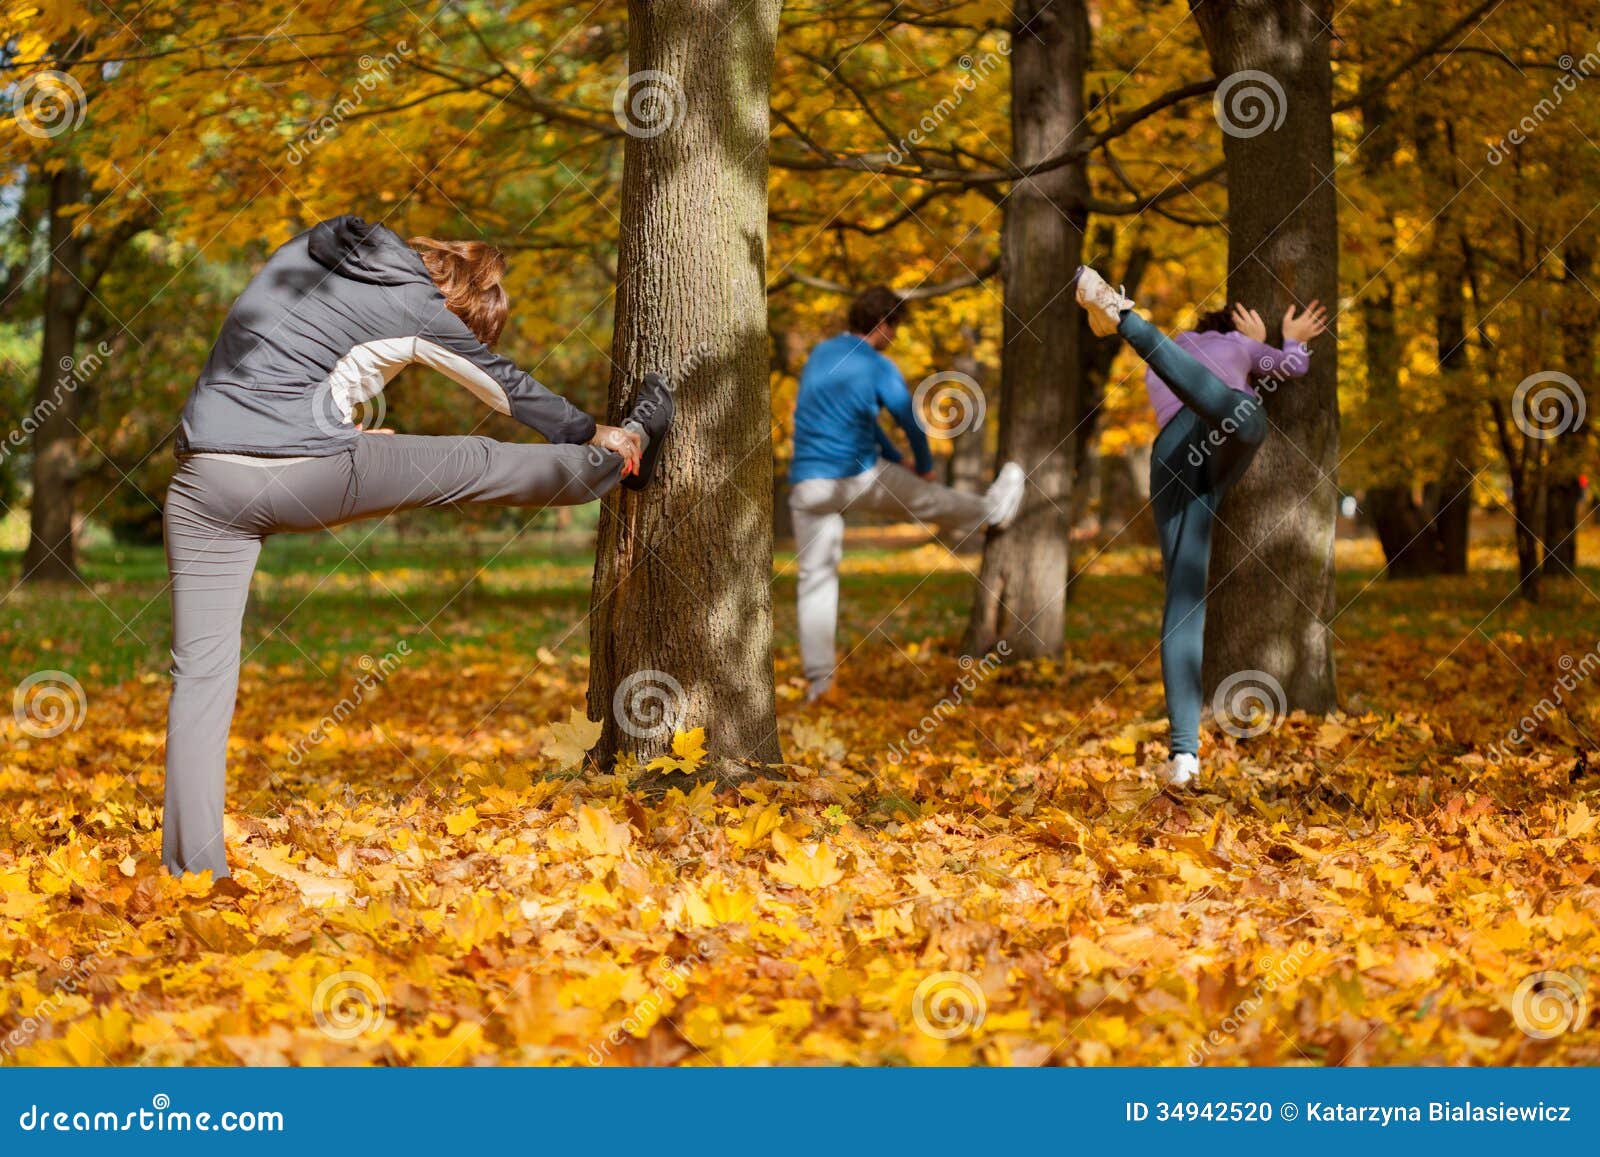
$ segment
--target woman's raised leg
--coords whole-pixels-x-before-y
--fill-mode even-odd
[[[1123,313],[1118,331],[1147,364],[1153,369],[1186,407],[1193,411],[1210,427],[1247,442],[1260,442],[1265,435],[1266,422],[1258,400],[1250,395],[1230,388],[1199,361],[1173,342],[1164,332],[1132,310]]]
[[[414,508],[469,504],[526,507],[582,505],[600,499],[620,482],[622,457],[594,446],[503,443],[481,436],[439,436],[365,435],[351,452],[353,472],[348,495],[303,496],[314,500],[300,505],[290,493],[273,506],[287,529],[310,528],[297,525],[299,517],[313,515],[312,526],[325,526]],[[326,508],[326,500],[337,499],[337,511]],[[296,505],[304,506],[302,515],[296,515]]]
[[[264,536],[283,531],[314,530],[412,508],[467,503],[534,507],[583,504],[601,497],[618,483],[623,460],[615,453],[590,446],[499,443],[487,438],[365,435],[347,453],[282,462],[262,458],[246,464],[198,455],[183,465],[169,489],[164,514],[174,624],[162,860],[173,873],[212,871],[218,877],[229,875],[223,844],[226,750],[239,677],[241,626],[251,578]]]

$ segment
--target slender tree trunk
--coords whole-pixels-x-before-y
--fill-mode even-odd
[[[1545,553],[1542,565],[1546,577],[1570,577],[1576,574],[1578,509],[1584,489],[1580,477],[1592,446],[1591,432],[1594,427],[1586,411],[1584,419],[1554,440],[1551,450],[1552,465],[1543,530]],[[1569,241],[1564,256],[1566,298],[1561,327],[1565,371],[1581,384],[1592,381],[1595,362],[1595,312],[1587,287],[1593,264],[1592,255],[1583,241]]]
[[[1395,478],[1368,489],[1365,503],[1384,554],[1388,578],[1410,578],[1440,573],[1442,562],[1438,538],[1421,505],[1417,502],[1409,479]],[[1393,289],[1387,282],[1378,282],[1365,293],[1360,307],[1365,339],[1368,396],[1378,413],[1390,421],[1403,420],[1399,396],[1399,369],[1400,343],[1395,329]],[[1399,472],[1410,468],[1403,461],[1390,468]]]
[[[1540,538],[1534,528],[1543,526],[1546,497],[1546,476],[1541,447],[1526,447],[1519,475],[1522,481],[1513,491],[1513,508],[1516,520],[1514,536],[1518,561],[1518,596],[1529,602],[1538,602],[1542,593],[1543,563]]]
[[[1450,424],[1446,461],[1438,483],[1436,499],[1431,508],[1438,540],[1441,572],[1456,576],[1468,572],[1470,524],[1475,467],[1478,457],[1478,425],[1471,417],[1477,407],[1469,378],[1463,273],[1457,260],[1446,258],[1440,271],[1437,293],[1436,335],[1445,420]]]
[[[1577,558],[1576,549],[1579,505],[1584,489],[1575,476],[1564,476],[1549,486],[1544,535],[1546,551],[1542,564],[1546,577],[1572,577],[1576,573]]]
[[[1469,464],[1475,457],[1472,423],[1463,419],[1472,409],[1464,394],[1461,373],[1465,359],[1465,333],[1459,277],[1442,271],[1437,322],[1443,430],[1430,433],[1443,441],[1444,461],[1437,480],[1426,483],[1422,502],[1416,501],[1411,483],[1403,478],[1368,489],[1365,503],[1384,552],[1388,577],[1407,578],[1466,573],[1473,473]],[[1392,293],[1386,284],[1381,292],[1367,292],[1361,306],[1366,338],[1369,394],[1399,395],[1398,360],[1402,354],[1395,330]]]
[[[985,489],[985,478],[987,423],[977,422],[952,439],[945,483],[953,488],[968,493],[979,493]],[[953,369],[970,377],[986,398],[989,372],[976,356],[981,334],[975,326],[963,325],[960,332],[963,348],[951,361]]]
[[[50,178],[49,201],[50,256],[44,290],[41,354],[35,393],[30,538],[23,560],[23,579],[32,583],[74,580],[78,575],[74,536],[74,488],[78,471],[77,382],[73,374],[77,329],[87,300],[84,243],[71,218],[62,211],[84,199],[83,171],[69,163]]]
[[[629,61],[635,82],[627,116],[636,126],[626,143],[609,414],[620,421],[645,371],[664,371],[676,386],[677,417],[652,487],[641,494],[619,490],[604,503],[598,538],[591,626],[590,714],[605,725],[594,756],[603,766],[623,751],[649,759],[669,749],[674,731],[703,727],[716,772],[781,761],[773,698],[771,591],[773,477],[765,290],[769,94],[780,0],[630,0]]]
[[[1338,497],[1336,478],[1339,428],[1336,335],[1317,341],[1310,374],[1275,391],[1265,402],[1272,430],[1256,461],[1220,509],[1211,572],[1213,584],[1205,641],[1207,682],[1212,686],[1239,670],[1262,671],[1283,686],[1288,707],[1323,713],[1337,706],[1333,638],[1326,624],[1335,605],[1333,553]],[[1266,74],[1275,84],[1248,77],[1235,78],[1235,95],[1248,85],[1265,96],[1269,119],[1252,136],[1247,109],[1219,89],[1229,200],[1229,296],[1276,320],[1290,304],[1337,301],[1337,196],[1334,188],[1330,48],[1333,0],[1190,0],[1218,77],[1228,78],[1247,70]]]
[[[1438,573],[1442,562],[1435,528],[1414,496],[1415,461],[1407,454],[1387,455],[1380,470],[1384,480],[1368,490],[1365,504],[1385,556],[1387,578],[1410,578]],[[1382,269],[1362,294],[1360,307],[1365,344],[1367,401],[1379,425],[1404,423],[1415,408],[1406,406],[1401,396],[1400,365],[1404,344],[1396,330],[1394,287]],[[1378,95],[1362,104],[1364,134],[1358,157],[1366,178],[1381,182],[1393,165],[1397,150],[1397,134],[1386,102]],[[1378,208],[1377,248],[1382,254],[1395,252],[1394,214],[1385,206]],[[1405,433],[1392,428],[1391,438],[1374,433],[1380,445],[1405,445]]]
[[[1018,461],[1030,479],[1020,514],[1007,531],[989,534],[964,648],[974,654],[988,652],[1004,639],[1014,655],[1026,658],[1061,654],[1064,638],[1075,420],[1081,368],[1078,310],[1068,286],[1082,255],[1086,177],[1081,165],[1067,165],[1016,182],[1007,197],[1004,230],[1004,328],[1001,378],[1000,461]],[[1086,131],[1083,93],[1090,32],[1085,0],[1025,0],[1012,6],[1012,150],[1014,162],[1023,167],[1065,148]]]

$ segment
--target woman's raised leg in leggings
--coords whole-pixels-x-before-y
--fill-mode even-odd
[[[621,457],[593,446],[500,443],[487,438],[365,435],[347,451],[326,457],[286,461],[261,459],[248,463],[202,455],[185,461],[170,486],[164,512],[174,625],[162,861],[174,873],[211,871],[218,877],[229,875],[223,844],[226,750],[239,679],[241,628],[250,582],[264,536],[285,531],[314,530],[413,508],[467,503],[534,507],[583,504],[600,498],[620,481]]]
[[[1265,436],[1266,422],[1258,400],[1252,396],[1230,388],[1198,360],[1179,347],[1165,333],[1132,310],[1123,313],[1118,331],[1147,364],[1156,372],[1183,404],[1210,427],[1258,444]]]

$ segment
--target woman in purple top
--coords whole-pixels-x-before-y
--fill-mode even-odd
[[[1199,720],[1203,702],[1202,661],[1204,618],[1213,524],[1222,499],[1244,473],[1266,436],[1268,423],[1252,378],[1274,385],[1307,372],[1311,354],[1306,344],[1327,330],[1326,311],[1315,300],[1301,313],[1290,306],[1283,319],[1284,348],[1265,345],[1266,327],[1259,314],[1240,305],[1203,316],[1197,329],[1170,339],[1134,311],[1134,303],[1112,288],[1094,270],[1084,267],[1078,273],[1076,294],[1097,337],[1120,333],[1148,364],[1147,389],[1161,427],[1152,452],[1151,499],[1158,526],[1166,588],[1161,647],[1163,680],[1170,724],[1169,760],[1157,773],[1169,785],[1182,786],[1198,775]]]

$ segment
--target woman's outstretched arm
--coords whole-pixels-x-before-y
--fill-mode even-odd
[[[553,443],[577,444],[589,442],[595,435],[596,421],[520,369],[515,363],[489,349],[445,304],[440,294],[436,309],[423,308],[417,320],[413,359],[457,381],[490,407],[536,430]]]

